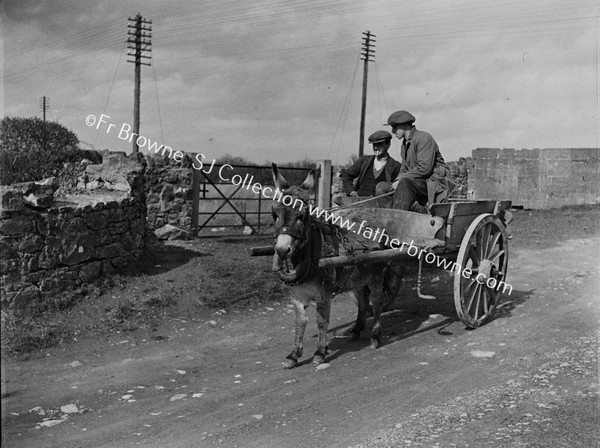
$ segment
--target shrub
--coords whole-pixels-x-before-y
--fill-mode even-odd
[[[256,166],[257,164],[246,159],[240,156],[237,156],[226,153],[226,154],[216,159],[216,163],[221,165],[224,164],[229,164],[235,166],[243,165],[252,166]]]
[[[359,159],[359,157],[356,153],[352,153],[347,160],[347,164],[342,167],[344,168],[348,168],[355,164]]]
[[[5,117],[0,122],[0,185],[7,185],[20,182],[36,181],[51,176],[57,176],[65,163],[78,162],[86,158],[91,159],[96,162],[99,156],[96,152],[83,150],[78,147],[79,139],[73,132],[56,122],[45,122],[38,118],[17,118]]]
[[[296,168],[310,168],[312,169],[317,167],[317,163],[313,160],[306,157],[304,159],[293,162],[282,164],[283,167]]]

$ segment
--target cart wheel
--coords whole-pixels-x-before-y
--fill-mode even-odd
[[[508,252],[508,239],[505,227],[497,216],[490,214],[482,214],[473,221],[467,230],[463,238],[457,258],[454,276],[454,296],[456,311],[461,321],[469,328],[476,328],[483,324],[494,312],[506,284],[504,280],[507,272]]]

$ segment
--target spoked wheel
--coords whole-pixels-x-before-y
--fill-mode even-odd
[[[468,228],[463,238],[456,262],[460,267],[455,267],[454,280],[454,296],[456,311],[461,321],[469,328],[476,328],[483,324],[493,313],[506,286],[505,280],[507,271],[508,255],[508,239],[505,227],[497,216],[490,214],[484,214],[477,217]]]

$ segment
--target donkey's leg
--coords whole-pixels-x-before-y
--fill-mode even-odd
[[[405,270],[404,266],[400,264],[392,262],[384,269],[384,300],[382,310],[384,312],[390,309],[394,303],[399,290],[401,286]]]
[[[293,347],[291,353],[286,357],[286,361],[284,363],[284,368],[288,369],[293,368],[297,365],[298,359],[302,356],[303,350],[303,341],[306,327],[308,320],[308,316],[307,312],[308,306],[308,302],[292,298],[292,304],[294,305],[295,315],[294,325],[295,337]]]
[[[374,280],[370,286],[371,293],[370,297],[373,305],[373,328],[371,338],[371,348],[376,349],[380,346],[382,337],[381,316],[384,301],[383,284],[383,277],[379,275],[374,278]]]
[[[360,337],[360,333],[364,330],[366,322],[368,309],[369,305],[369,292],[368,287],[365,286],[360,288],[353,290],[355,297],[356,295],[358,309],[357,314],[356,320],[353,328],[348,332],[348,336],[350,341],[357,341]]]
[[[317,366],[325,361],[328,350],[327,334],[330,317],[331,301],[331,294],[323,293],[316,305],[316,321],[318,329],[318,337],[317,350],[314,355],[313,364]]]

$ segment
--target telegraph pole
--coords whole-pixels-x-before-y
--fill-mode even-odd
[[[362,157],[364,152],[364,134],[366,110],[367,89],[368,69],[368,62],[374,62],[375,55],[374,44],[376,36],[367,31],[363,33],[363,40],[360,59],[364,61],[363,78],[362,96],[361,115],[360,132],[359,153],[359,157]]]
[[[45,123],[46,119],[46,112],[49,108],[50,107],[49,100],[50,99],[45,96],[42,96],[40,99],[40,107],[42,111],[43,115],[43,120]]]
[[[144,59],[150,60],[151,44],[151,27],[152,21],[143,18],[139,12],[134,18],[128,17],[128,37],[127,42],[129,51],[127,56],[133,56],[134,60],[127,61],[135,64],[134,106],[133,133],[137,135],[133,142],[133,152],[136,153],[140,150],[137,143],[137,136],[139,135],[140,113],[140,94],[141,72],[141,65],[151,66],[150,62],[143,62]]]

